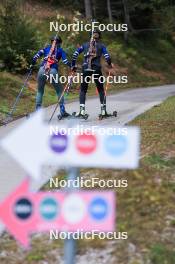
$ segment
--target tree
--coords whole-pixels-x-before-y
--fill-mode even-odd
[[[130,20],[130,16],[128,6],[127,0],[122,0],[123,4],[124,12],[124,16],[125,22],[128,26],[128,30],[132,31],[133,33],[133,28]],[[128,39],[128,31],[124,32],[124,38],[127,43]]]
[[[89,0],[84,0],[85,8],[85,13],[86,19],[91,19],[92,17],[92,12],[91,1]]]
[[[109,21],[111,23],[113,23],[112,12],[111,8],[111,4],[110,0],[107,0],[107,6]]]

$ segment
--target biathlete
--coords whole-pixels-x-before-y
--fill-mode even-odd
[[[76,61],[79,55],[83,52],[84,54],[84,59],[82,67],[83,78],[83,82],[81,83],[80,90],[79,100],[80,104],[80,108],[79,112],[75,113],[76,118],[77,117],[83,117],[86,115],[85,111],[85,107],[86,95],[88,88],[88,83],[93,73],[95,75],[94,79],[99,95],[101,106],[101,115],[104,116],[108,116],[108,114],[106,108],[106,98],[104,88],[104,86],[102,82],[100,82],[100,77],[104,75],[102,75],[101,66],[101,60],[102,54],[111,70],[113,66],[111,62],[111,58],[104,44],[102,44],[100,40],[101,36],[101,32],[97,30],[92,33],[92,36],[90,42],[85,43],[80,46],[76,50],[73,54],[72,63],[72,70],[76,71]]]
[[[71,64],[68,60],[65,52],[61,47],[62,41],[61,37],[57,36],[59,37],[53,37],[49,40],[51,40],[51,44],[40,50],[35,54],[32,60],[31,68],[35,65],[37,61],[40,57],[44,56],[44,58],[42,62],[41,63],[38,73],[37,80],[38,84],[36,98],[36,110],[38,110],[42,105],[42,101],[44,93],[44,89],[48,76],[52,75],[54,77],[52,78],[51,79],[51,83],[55,89],[57,95],[59,100],[62,90],[62,86],[60,82],[57,83],[55,80],[57,80],[56,76],[58,73],[58,64],[61,58],[63,62],[63,63],[67,65],[70,69],[71,68]],[[62,97],[59,103],[60,107],[60,115],[64,117],[66,117],[70,115],[65,111],[64,101],[64,97]],[[53,40],[56,45],[53,48]],[[49,66],[49,72],[48,69],[48,64]],[[48,58],[49,56],[49,60],[48,62]]]

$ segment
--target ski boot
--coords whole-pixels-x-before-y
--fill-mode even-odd
[[[40,110],[41,108],[41,104],[36,104],[35,110],[36,112]]]
[[[61,105],[60,106],[60,114],[57,116],[58,120],[64,119],[70,117],[71,115],[70,114],[66,112],[65,107],[63,104]]]
[[[78,112],[73,112],[72,115],[73,117],[78,118],[84,119],[87,120],[89,115],[85,113],[85,105],[84,104],[80,104],[80,111]]]
[[[106,109],[106,105],[101,104],[101,114],[99,114],[99,120],[100,120],[110,117],[117,117],[117,111],[115,111],[111,114],[112,113],[107,113]]]

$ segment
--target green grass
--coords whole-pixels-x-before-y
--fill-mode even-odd
[[[42,252],[37,252],[39,251],[35,252],[30,252],[26,258],[26,259],[29,263],[35,261],[39,261],[44,259],[44,256]]]
[[[119,39],[109,45],[109,50],[116,64],[121,67],[121,70],[127,71],[129,81],[132,86],[150,86],[168,83],[174,83],[174,62],[175,56],[174,49],[174,45],[169,42],[158,37],[157,39],[141,40],[136,39],[131,37],[128,45],[124,44],[122,39]],[[164,51],[162,54],[162,49]]]
[[[163,103],[159,107],[155,107],[136,118],[130,125],[136,125],[141,127],[142,141],[141,149],[142,149],[141,155],[142,157],[140,167],[136,170],[130,171],[95,169],[83,169],[79,172],[81,176],[90,177],[94,176],[104,180],[113,179],[128,179],[128,188],[119,188],[116,190],[117,200],[117,232],[123,232],[127,231],[129,237],[127,241],[121,241],[115,246],[113,255],[117,257],[119,263],[128,263],[126,257],[128,253],[127,248],[130,243],[134,244],[141,255],[145,262],[149,260],[151,264],[174,264],[174,251],[175,243],[173,237],[167,233],[166,228],[171,228],[171,232],[175,232],[174,204],[175,198],[175,180],[174,176],[175,166],[174,150],[175,148],[174,131],[175,117],[174,113],[175,97],[170,97]],[[88,241],[84,240],[79,242],[79,251],[83,254],[84,250],[89,247],[102,249],[107,241],[102,241],[98,239]],[[55,176],[62,180],[65,174],[62,172]],[[173,216],[169,222],[166,220],[168,216]],[[131,264],[141,263],[135,259]],[[45,189],[50,188],[46,184]],[[161,245],[159,247],[159,241],[161,241]]]
[[[172,251],[168,249],[165,245],[159,244],[154,245],[151,249],[150,254],[150,258],[153,264],[174,264],[175,262],[175,251]]]
[[[134,244],[145,261],[149,259],[151,264],[174,264],[174,251],[175,243],[173,237],[167,233],[166,228],[171,228],[171,232],[175,232],[174,204],[175,198],[175,180],[174,176],[175,166],[175,159],[174,152],[175,146],[174,133],[175,117],[174,113],[175,97],[170,97],[163,103],[159,107],[155,107],[136,118],[130,125],[136,125],[141,127],[142,141],[141,149],[142,149],[141,155],[142,157],[140,167],[136,170],[131,171],[88,169],[83,169],[79,172],[81,176],[86,175],[98,177],[105,180],[112,179],[128,179],[128,189],[115,189],[117,197],[117,231],[123,232],[127,231],[129,236],[128,241],[122,241],[116,245],[116,249],[115,253],[120,263],[127,263],[125,256],[127,253],[126,249],[129,243]],[[91,247],[102,248],[105,246],[105,242],[97,239],[94,241],[79,241],[79,250],[83,253],[85,248]],[[62,172],[56,176],[61,180],[66,175]],[[173,216],[169,222],[166,220],[168,216]],[[45,189],[49,189],[49,185],[45,185]],[[136,260],[132,263],[141,263]],[[162,243],[159,245],[159,240]]]
[[[2,120],[11,109],[13,104],[14,104],[15,100],[23,85],[24,79],[25,81],[25,76],[18,76],[10,74],[6,72],[1,72],[0,75],[0,102],[1,100],[0,109],[0,119]],[[35,81],[36,76],[34,75],[29,82],[29,87],[25,88],[17,106],[16,110],[14,113],[14,117],[16,117],[35,110],[35,100],[36,94],[37,84]],[[53,104],[57,102],[57,98],[56,93],[53,87],[49,85],[46,85],[45,89],[45,93],[43,99],[43,106],[47,106]],[[72,99],[78,96],[76,95],[78,94],[72,94],[70,95],[69,95],[68,99]]]
[[[163,169],[167,170],[165,169],[172,167],[175,171],[175,160],[174,158],[166,159],[165,158],[165,157],[159,155],[153,154],[152,155],[148,155],[144,160],[145,164],[147,164],[158,170],[163,170]]]

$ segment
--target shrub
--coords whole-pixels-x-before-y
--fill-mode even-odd
[[[36,29],[28,19],[21,13],[19,4],[17,4],[16,0],[5,0],[2,4],[0,11],[0,55],[1,67],[5,68],[6,70],[15,72],[16,71],[21,71],[26,68],[28,63],[30,63],[33,52],[38,49],[38,35]]]

